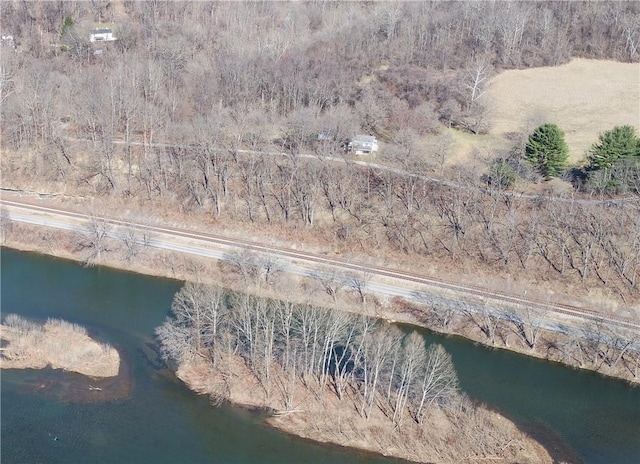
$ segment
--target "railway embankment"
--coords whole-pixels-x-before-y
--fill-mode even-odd
[[[329,257],[298,250],[216,235],[183,228],[102,218],[104,249],[91,264],[100,264],[149,274],[188,280],[208,279],[278,298],[285,294],[294,301],[309,300],[309,286],[320,285],[320,292],[313,292],[319,303],[331,306],[338,303],[338,291],[343,288],[340,308],[425,327],[438,332],[463,336],[491,347],[505,349],[591,371],[637,383],[640,364],[640,323],[633,318],[633,309],[613,315],[563,303],[546,302],[472,285]],[[77,245],[77,235],[95,222],[96,217],[5,196],[2,203],[14,226],[24,232],[5,233],[5,244],[14,248],[31,250],[86,262],[86,251]],[[288,273],[292,278],[275,280],[264,285],[231,279],[228,269],[222,269],[220,263],[243,254],[271,257],[272,264],[278,259],[279,273]],[[135,255],[123,260],[122,252],[123,245],[137,248]]]

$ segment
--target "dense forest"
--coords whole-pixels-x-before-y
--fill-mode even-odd
[[[475,130],[481,127],[482,100],[477,98],[489,75],[504,69],[561,64],[576,56],[637,62],[640,56],[640,9],[636,2],[296,2],[247,2],[97,1],[85,2],[2,2],[3,35],[12,35],[13,54],[7,42],[2,58],[2,95],[5,144],[13,148],[39,146],[52,142],[61,119],[71,121],[79,133],[107,146],[110,139],[122,137],[167,142],[194,141],[212,134],[199,134],[205,128],[220,134],[226,144],[241,143],[258,147],[277,135],[293,149],[320,131],[332,129],[347,137],[355,131],[372,132],[386,140],[405,139],[407,131],[419,133],[437,130],[439,122]],[[99,22],[112,24],[117,41],[101,44],[100,55],[88,40],[89,30]]]
[[[637,300],[640,268],[640,219],[636,210],[617,202],[584,200],[573,196],[522,198],[505,190],[505,183],[462,166],[447,172],[448,182],[434,182],[422,174],[441,173],[447,150],[446,139],[419,150],[417,142],[424,134],[438,134],[445,126],[475,134],[486,130],[484,88],[490,76],[504,69],[563,64],[575,56],[636,62],[640,59],[640,6],[635,2],[236,2],[106,1],[76,2],[11,2],[0,3],[3,31],[1,76],[3,179],[4,186],[37,185],[93,197],[135,200],[130,203],[204,216],[229,224],[268,227],[284,236],[302,232],[340,251],[380,249],[449,264],[481,273],[502,273],[592,287],[625,304]],[[343,157],[342,141],[356,133],[373,134],[386,144],[386,160],[396,170],[360,166]],[[515,135],[512,149],[494,155],[506,159],[523,178],[541,181],[522,160],[522,137]],[[118,40],[96,44],[88,40],[90,30],[100,24],[110,26]],[[630,179],[631,194],[640,192],[640,176]],[[287,156],[263,156],[254,152],[277,149]]]

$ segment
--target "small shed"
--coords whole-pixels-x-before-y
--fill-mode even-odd
[[[111,29],[105,28],[97,29],[91,30],[89,37],[90,42],[112,41],[116,40]]]
[[[356,135],[349,140],[347,147],[348,151],[352,152],[356,154],[370,154],[374,152],[377,152],[379,147],[377,139],[373,136],[367,135]]]

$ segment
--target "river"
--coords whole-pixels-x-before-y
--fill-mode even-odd
[[[2,436],[1,459],[3,463],[197,463],[201,462],[240,463],[327,463],[380,463],[394,460],[331,446],[324,446],[288,436],[263,425],[259,415],[238,408],[212,406],[206,398],[193,394],[163,366],[154,350],[153,329],[163,321],[169,311],[173,294],[180,288],[181,282],[101,268],[86,269],[72,262],[2,248],[1,255],[1,307],[3,314],[14,312],[30,318],[58,317],[87,326],[92,335],[117,347],[124,361],[125,380],[111,386],[118,394],[105,400],[88,388],[92,381],[78,375],[52,370],[2,371]],[[616,380],[503,351],[483,348],[460,338],[441,336],[422,330],[428,341],[441,343],[452,355],[463,389],[471,397],[501,411],[562,456],[574,462],[610,464],[640,462],[640,389]]]

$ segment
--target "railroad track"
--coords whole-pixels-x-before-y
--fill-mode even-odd
[[[361,264],[273,245],[236,239],[198,231],[192,231],[170,226],[159,226],[146,223],[131,222],[113,218],[89,215],[61,209],[37,205],[3,198],[0,203],[6,207],[14,208],[71,219],[85,223],[96,218],[112,226],[138,229],[153,233],[201,241],[205,244],[246,250],[328,267],[336,267],[346,271],[360,272],[444,289],[462,295],[493,299],[504,303],[554,312],[562,315],[581,318],[592,321],[613,324],[629,329],[640,330],[640,321],[618,316],[606,316],[594,310],[567,304],[527,298],[470,284],[463,284],[429,276],[377,266]]]

